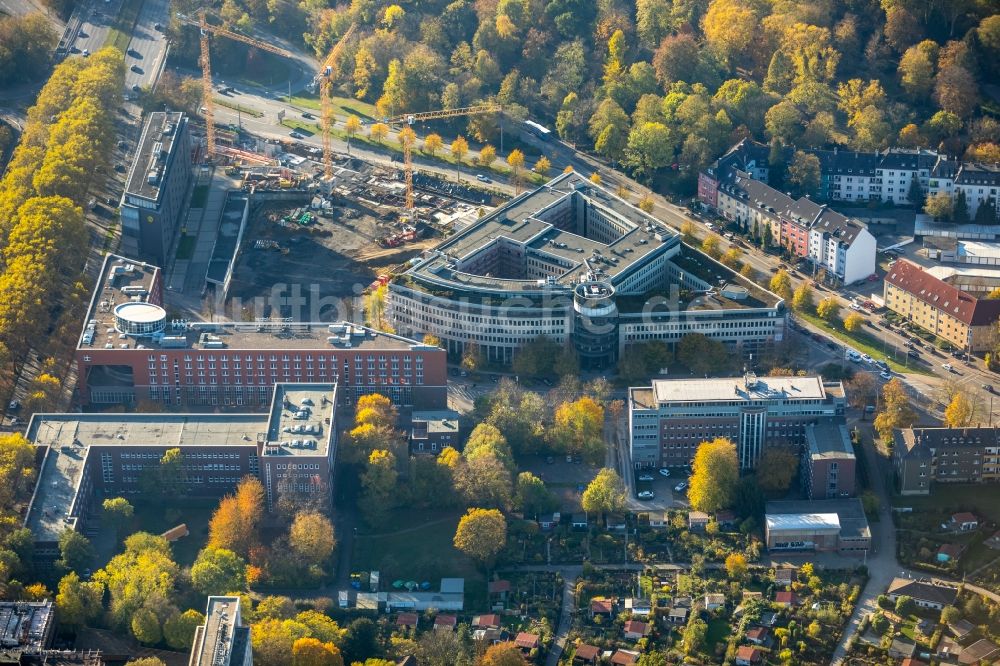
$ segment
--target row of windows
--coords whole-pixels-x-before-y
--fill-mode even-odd
[[[284,470],[288,469],[293,470],[317,470],[321,467],[316,463],[290,463],[286,464],[276,464],[274,469],[280,470]]]
[[[367,360],[370,364],[376,360],[385,361],[389,358],[397,361],[400,357],[396,356],[388,357],[384,354],[366,356]],[[302,356],[297,354],[291,356],[284,354],[279,359],[283,362],[295,361],[299,362],[303,360]],[[277,362],[279,357],[273,353],[266,359],[264,355],[260,354],[256,358],[257,362],[262,363],[266,361]],[[194,358],[190,355],[185,355],[183,359],[187,364],[194,360],[198,362],[205,362],[205,356],[199,355]],[[325,363],[328,357],[330,363],[336,365],[339,357],[333,356],[327,357],[318,355],[317,360],[321,363]],[[248,354],[243,358],[249,365],[254,359],[253,355]],[[230,359],[227,355],[221,355],[218,360],[224,363]],[[363,356],[357,355],[354,358],[356,364],[360,364],[363,360]],[[405,363],[409,363],[412,357],[408,354],[401,357]],[[169,360],[168,354],[160,354],[160,360],[165,362]],[[311,353],[303,357],[308,362],[315,360]],[[214,355],[210,355],[206,359],[213,364],[217,359]],[[156,360],[156,355],[148,355],[148,361],[152,363]],[[237,355],[233,355],[232,359],[236,364],[242,359]],[[420,365],[423,361],[423,356],[417,356],[415,360]],[[344,357],[343,361],[346,365],[349,361]],[[174,362],[178,362],[178,358],[174,358]]]

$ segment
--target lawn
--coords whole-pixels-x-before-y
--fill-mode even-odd
[[[374,120],[377,116],[374,105],[353,98],[332,96],[331,100],[334,113],[339,119],[346,115],[355,115],[364,120]],[[289,99],[287,95],[282,97],[291,105],[312,110],[320,110],[320,103],[318,95],[311,94],[303,90],[298,92]]]
[[[932,374],[917,362],[911,363],[906,355],[901,356],[905,360],[901,363],[887,356],[882,343],[877,340],[864,330],[852,333],[843,329],[841,324],[833,325],[814,314],[796,311],[795,315],[822,329],[829,334],[861,353],[866,353],[876,359],[886,359],[891,370],[897,373],[915,373],[928,375]]]
[[[354,542],[352,566],[355,571],[380,570],[381,579],[389,584],[396,580],[430,582],[432,591],[438,589],[442,577],[465,577],[466,609],[484,609],[486,604],[485,583],[484,575],[469,558],[453,547],[452,540],[461,514],[452,512],[446,513],[412,512],[400,511],[386,529],[375,535],[358,535]],[[425,525],[417,529],[411,529],[420,523]]]
[[[113,46],[124,53],[128,46],[140,10],[142,5],[142,0],[126,0],[121,7],[120,12],[114,26],[110,30],[105,42],[104,47]]]
[[[138,502],[135,506],[135,514],[133,524],[135,531],[145,531],[158,535],[182,523],[186,524],[190,534],[173,543],[174,560],[181,566],[190,566],[195,561],[198,552],[207,542],[209,520],[218,504],[218,499],[185,499],[176,503],[154,504],[146,502]]]
[[[972,511],[981,517],[995,523],[1000,522],[1000,487],[986,484],[935,484],[931,495],[921,496],[893,497],[892,504],[896,506],[912,507],[915,514],[925,510],[954,512],[968,510]]]
[[[264,52],[258,54],[259,56],[254,62],[252,66],[248,66],[245,70],[235,76],[237,80],[259,86],[268,86],[287,81],[290,75],[289,66],[282,56]]]
[[[264,113],[258,110],[248,107],[246,107],[228,99],[221,97],[214,97],[213,100],[215,104],[235,110],[241,113],[256,118],[264,117]]]
[[[316,135],[320,133],[320,128],[318,124],[313,122],[308,122],[292,117],[286,116],[281,122],[282,125],[291,129],[296,130],[309,135]]]
[[[706,652],[710,654],[714,654],[715,646],[720,643],[724,643],[729,637],[731,630],[730,620],[723,618],[716,618],[709,621],[705,640],[707,648]]]

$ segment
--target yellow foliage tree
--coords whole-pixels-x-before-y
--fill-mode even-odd
[[[739,467],[735,445],[727,438],[717,438],[711,441],[701,442],[694,457],[688,491],[688,498],[693,509],[709,513],[713,513],[731,506],[735,498],[736,487],[739,480]]]
[[[471,508],[460,520],[453,541],[455,547],[482,565],[487,567],[492,564],[494,558],[505,545],[507,533],[507,525],[506,520],[501,512],[495,509],[487,509]]]

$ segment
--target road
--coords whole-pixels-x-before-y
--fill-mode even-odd
[[[106,42],[112,27],[121,9],[123,0],[87,0],[77,8],[75,16],[80,19],[79,30],[76,34],[76,39],[69,44],[72,53],[94,53],[100,50]]]
[[[165,63],[168,47],[164,34],[154,28],[158,23],[162,26],[167,25],[169,14],[169,0],[144,0],[128,46],[125,60],[127,67],[125,78],[125,91],[134,91],[136,85],[140,88],[153,87]]]

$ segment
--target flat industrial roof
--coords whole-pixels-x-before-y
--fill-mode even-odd
[[[334,414],[336,403],[336,384],[326,383],[307,384],[280,384],[276,385],[267,427],[265,455],[317,456],[325,457],[334,436]]]
[[[853,459],[854,455],[848,431],[843,418],[832,418],[820,419],[816,424],[806,426],[805,433],[810,455],[813,459]]]
[[[660,221],[589,181],[578,173],[570,172],[559,176],[548,183],[516,198],[439,244],[429,258],[409,271],[407,275],[435,282],[452,282],[476,288],[510,291],[537,291],[547,288],[570,288],[595,268],[603,274],[601,279],[613,282],[617,276],[627,273],[635,263],[676,237],[676,233]],[[524,245],[529,253],[560,266],[563,272],[552,282],[524,279],[466,273],[451,267],[453,261],[470,257],[501,238]],[[586,206],[613,219],[625,229],[624,233],[606,243],[557,227],[547,219],[561,206],[574,206],[574,215],[581,216]]]
[[[125,191],[126,195],[144,198],[153,201],[159,201],[166,166],[174,157],[172,153],[176,144],[176,138],[187,122],[182,112],[151,112],[143,131],[127,181]],[[151,177],[156,172],[156,178]]]
[[[769,531],[831,530],[839,531],[841,526],[838,513],[797,513],[793,514],[766,514],[766,524]]]
[[[755,381],[749,382],[743,377],[695,379],[653,380],[652,385],[657,403],[684,402],[712,402],[741,400],[745,401],[760,400],[793,400],[822,399],[827,396],[821,376],[809,377],[757,377]]]
[[[771,528],[772,520],[778,521],[774,524],[785,524],[790,526],[784,529],[795,529],[794,525],[798,524],[803,526],[799,529],[806,529],[810,521],[815,521],[817,528],[829,519],[812,518],[798,519],[793,517],[785,519],[785,516],[818,516],[826,514],[835,514],[839,522],[841,539],[863,539],[871,537],[871,531],[860,498],[840,498],[838,499],[806,500],[782,500],[766,502],[765,517],[769,529],[783,529],[779,528]]]

